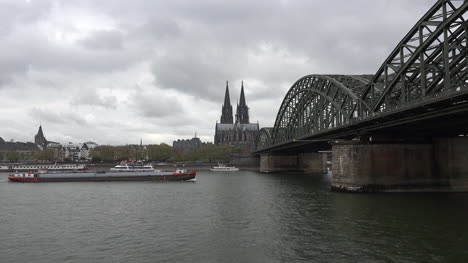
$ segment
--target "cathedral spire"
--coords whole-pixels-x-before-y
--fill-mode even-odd
[[[229,91],[228,81],[226,81],[226,87],[225,94],[224,105],[222,106],[231,106],[230,102],[230,98]]]
[[[40,125],[37,135],[43,137],[44,137],[42,129],[42,126]]]
[[[240,105],[238,106],[246,106],[245,96],[244,93],[244,89],[243,82],[242,80],[241,87],[240,101]]]
[[[222,109],[221,124],[232,124],[233,122],[232,106],[230,102],[229,90],[228,81],[226,81],[226,86],[224,102]]]
[[[236,113],[236,123],[245,124],[249,124],[249,115],[248,111],[249,109],[246,103],[246,101],[244,91],[243,80],[241,86],[240,102],[238,102]]]
[[[42,125],[40,125],[39,129],[36,135],[35,134],[34,140],[35,144],[40,146],[45,147],[47,145],[47,141],[43,133],[42,129]]]

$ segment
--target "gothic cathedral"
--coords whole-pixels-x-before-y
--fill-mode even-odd
[[[224,102],[222,109],[221,122],[216,124],[214,143],[218,145],[223,144],[238,146],[245,150],[249,150],[254,143],[257,134],[259,130],[259,123],[249,123],[249,109],[246,102],[243,83],[242,81],[241,88],[240,100],[237,106],[235,117],[235,123],[233,120],[233,112],[230,100],[228,81],[226,82],[226,86]]]

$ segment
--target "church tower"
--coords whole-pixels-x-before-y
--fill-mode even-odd
[[[228,145],[240,147],[242,151],[246,152],[253,148],[259,129],[259,123],[249,123],[249,108],[246,103],[244,88],[242,81],[240,97],[236,104],[237,108],[235,114],[235,123],[233,123],[233,113],[229,95],[228,84],[226,84],[226,90],[224,103],[222,110],[221,123],[216,122],[214,141],[215,145]]]
[[[37,145],[44,146],[42,147],[46,146],[47,142],[47,141],[44,135],[42,130],[42,126],[40,125],[38,132],[35,136],[34,139],[34,143]]]
[[[245,124],[249,124],[249,109],[246,103],[244,91],[243,81],[242,80],[241,89],[240,102],[237,106],[236,117],[236,123]]]
[[[224,103],[222,108],[221,123],[222,124],[232,124],[233,122],[233,117],[232,106],[230,102],[229,89],[228,84],[228,80],[226,83],[226,87]]]

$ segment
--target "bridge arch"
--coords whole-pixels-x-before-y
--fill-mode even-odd
[[[372,76],[320,75],[309,75],[300,79],[290,88],[283,101],[279,110],[271,136],[271,143],[276,144],[304,136],[311,133],[324,129],[329,129],[347,123],[353,118],[359,117],[360,113],[369,111],[370,107],[360,99],[362,93],[369,83],[368,79]]]
[[[416,24],[399,43],[384,62],[371,80],[370,84],[362,95],[362,100],[372,107],[372,112],[377,113],[392,110],[403,105],[407,106],[429,98],[433,98],[443,94],[467,88],[467,42],[468,36],[467,32],[468,24],[468,1],[446,0],[439,0],[432,7]]]
[[[428,103],[442,102],[446,105],[455,105],[467,102],[468,89],[468,0],[438,0],[397,45],[374,75],[307,75],[296,81],[287,93],[279,109],[274,126],[270,133],[270,146],[276,145],[311,136],[319,132],[337,128],[350,123],[357,124],[398,113],[400,117],[415,115],[410,111],[422,105],[429,110]],[[263,149],[268,148],[262,144]]]
[[[262,128],[258,133],[255,139],[255,149],[260,150],[268,147],[271,146],[271,130],[272,132],[273,128]]]

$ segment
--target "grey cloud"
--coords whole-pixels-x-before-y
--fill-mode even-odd
[[[29,69],[32,69],[45,72],[50,71],[57,73],[61,73],[64,77],[71,72],[76,72],[91,75],[121,71],[125,70],[136,63],[139,63],[146,58],[144,50],[135,49],[117,52],[102,52],[91,50],[86,50],[75,48],[54,46],[41,36],[31,32],[28,36],[22,35],[0,42],[0,79],[11,79],[13,76],[26,74]],[[36,43],[31,46],[31,42]]]
[[[82,89],[78,95],[71,101],[71,105],[78,106],[97,106],[112,109],[116,109],[117,105],[117,101],[116,97],[111,95],[105,96],[99,96],[96,91],[95,89]]]
[[[224,79],[239,79],[251,73],[244,70],[244,65],[249,63],[246,53],[257,52],[259,43],[270,43],[274,46],[300,56],[316,64],[315,68],[303,71],[279,61],[277,65],[264,65],[268,70],[263,73],[260,68],[257,72],[257,77],[274,90],[279,90],[287,80],[291,84],[304,75],[326,73],[359,74],[375,72],[396,44],[413,25],[414,21],[396,22],[394,14],[400,10],[401,4],[397,3],[366,1],[361,0],[357,2],[326,1],[276,2],[263,2],[239,1],[226,3],[217,1],[194,2],[180,1],[171,2],[170,7],[174,9],[180,8],[181,21],[192,21],[189,27],[184,28],[182,35],[165,49],[166,56],[155,59],[153,71],[160,87],[177,90],[219,101]],[[366,6],[377,11],[366,10]],[[429,1],[419,0],[418,4]],[[266,94],[274,96],[274,91]]]
[[[359,0],[347,1],[339,0],[257,1],[177,0],[169,1],[127,0],[29,1],[4,0],[0,5],[0,87],[19,88],[18,79],[27,93],[33,91],[28,85],[37,83],[29,72],[39,72],[42,79],[56,84],[55,90],[72,89],[68,95],[62,95],[64,104],[96,106],[99,111],[131,112],[137,115],[139,123],[154,123],[163,128],[152,126],[148,133],[186,134],[192,129],[205,132],[212,130],[218,116],[224,94],[225,81],[230,80],[232,104],[237,99],[241,80],[245,80],[246,96],[253,118],[273,122],[280,102],[288,88],[299,78],[308,74],[333,73],[353,74],[374,73],[386,57],[406,33],[431,6],[435,0]],[[84,40],[68,45],[58,45],[36,30],[39,23],[46,22],[52,9],[59,13],[62,6],[108,17],[113,22],[114,30],[95,30]],[[113,96],[98,97],[75,93],[73,82],[79,77],[83,84],[91,83],[95,78],[112,78],[111,73],[126,72],[132,65],[151,64],[151,71],[136,77],[135,82],[150,82],[155,88],[143,88],[126,103],[116,107]],[[71,122],[80,126],[87,126],[86,120],[71,111],[77,109],[64,107],[60,113],[42,107],[33,100],[26,102],[37,110],[28,111],[35,120],[49,121],[60,127],[65,127]],[[197,100],[219,105],[215,113],[205,116],[189,116],[176,94],[190,95]],[[108,131],[118,127],[118,123],[109,123]],[[96,116],[96,123],[105,121],[105,116]],[[116,89],[127,89],[124,84],[116,83]],[[264,45],[270,46],[268,53],[263,49]],[[132,134],[139,131],[127,131]]]
[[[180,26],[173,19],[167,18],[149,18],[148,20],[141,24],[133,28],[132,33],[133,33],[132,37],[137,36],[143,39],[148,38],[153,38],[159,40],[168,37],[177,37],[181,32]]]
[[[50,69],[60,71],[64,71],[68,70],[91,73],[103,73],[126,69],[131,65],[138,62],[144,55],[137,50],[132,50],[125,52],[107,53],[109,52],[97,52],[81,50],[77,50],[62,48],[57,48],[53,49],[47,46],[43,46],[32,50],[29,52],[32,60],[31,66],[39,69]]]
[[[0,4],[0,18],[2,25],[0,28],[0,38],[5,36],[9,34],[14,28],[17,24],[31,23],[35,22],[42,18],[49,11],[52,6],[52,1],[30,1],[29,3],[25,1],[9,0],[3,0]]]
[[[29,110],[30,115],[35,119],[42,122],[48,122],[53,124],[57,124],[66,125],[75,124],[83,126],[86,126],[87,124],[86,120],[82,118],[79,114],[72,112],[57,112],[52,108],[40,108],[34,107]]]
[[[140,88],[136,88],[134,95],[132,95],[129,102],[130,106],[134,108],[138,113],[147,118],[152,118],[159,119],[167,117],[174,118],[178,118],[183,111],[183,107],[175,96],[168,95],[163,93],[147,93]]]
[[[226,79],[227,80],[239,76],[234,69],[230,70],[233,65],[224,64],[229,58],[226,59],[223,55],[213,54],[208,54],[209,50],[205,50],[206,53],[191,53],[190,50],[179,50],[181,51],[172,53],[158,59],[154,62],[153,69],[155,75],[157,87],[176,90],[199,97],[209,99],[219,100],[223,94]],[[242,66],[239,62],[238,67]]]
[[[122,49],[123,45],[123,37],[122,33],[116,30],[99,30],[95,31],[87,38],[81,41],[84,47],[91,49],[113,51]]]
[[[171,41],[159,43],[145,43],[165,52],[163,57],[154,59],[155,77],[160,80],[161,87],[183,91],[194,90],[191,94],[203,94],[213,99],[219,98],[213,93],[225,79],[240,79],[246,74],[242,70],[242,64],[247,63],[245,55],[246,51],[256,49],[259,42],[267,42],[305,56],[312,60],[320,61],[321,68],[316,72],[307,73],[373,73],[399,39],[412,25],[398,24],[401,34],[395,34],[395,18],[392,12],[381,14],[384,8],[390,7],[398,11],[400,7],[399,3],[386,1],[377,4],[372,1],[355,1],[351,2],[331,1],[327,2],[317,1],[286,2],[282,1],[242,1],[230,2],[208,1],[172,1],[168,3],[154,1],[149,2],[141,0],[131,4],[124,1],[83,1],[78,4],[108,12],[113,17],[117,18],[123,31],[129,31],[128,36],[140,39],[124,39],[120,31],[97,31],[81,43],[87,47],[97,50],[114,50],[121,48],[124,40],[135,42],[133,49],[110,54],[49,47],[45,41],[40,39],[33,40],[36,44],[33,48],[25,46],[22,50],[28,50],[27,57],[18,59],[18,63],[39,68],[54,68],[58,70],[68,69],[92,72],[102,72],[122,69],[135,62],[147,58],[152,49],[148,46],[139,46],[138,42],[145,38],[154,37],[156,42],[166,36],[171,36]],[[419,0],[404,4],[416,6],[429,1]],[[377,9],[379,14],[375,14],[366,8]],[[218,55],[207,55],[212,50]],[[275,76],[280,77],[283,73],[278,71]],[[31,43],[27,40],[19,40],[23,43]],[[419,8],[423,12],[426,8]],[[27,58],[31,59],[27,64]]]

